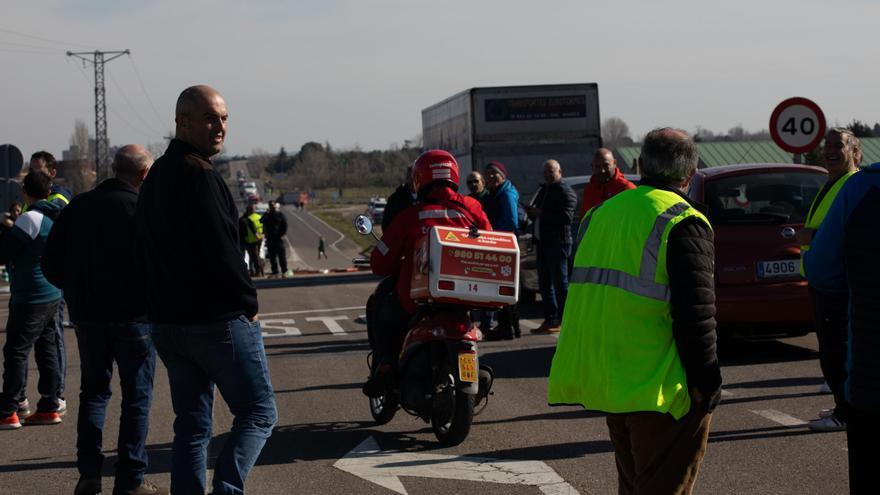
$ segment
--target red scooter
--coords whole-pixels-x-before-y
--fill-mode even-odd
[[[410,328],[405,336],[393,378],[382,396],[369,399],[371,415],[378,424],[389,423],[399,408],[430,423],[437,438],[442,444],[451,446],[460,444],[469,434],[473,417],[481,412],[487,404],[494,378],[492,368],[479,364],[478,347],[479,331],[470,319],[469,308],[450,304],[423,304],[411,321]],[[354,224],[363,236],[372,234],[372,222],[365,216],[359,216]],[[388,282],[382,281],[372,297],[380,297],[379,293]],[[368,358],[368,366],[372,371],[371,354]],[[368,324],[371,317],[368,304]]]

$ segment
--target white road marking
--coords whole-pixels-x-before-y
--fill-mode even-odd
[[[266,329],[280,330],[283,333],[278,333],[262,332],[262,338],[270,338],[288,336],[302,336],[301,332],[297,327],[293,326],[295,324],[295,320],[291,319],[269,319],[269,320],[260,320],[261,328]]]
[[[297,314],[320,313],[357,310],[364,310],[364,304],[359,306],[343,307],[322,309],[306,310],[291,311],[270,313],[261,313],[257,316],[261,317],[269,316],[292,315]]]
[[[767,410],[752,410],[751,412],[772,421],[784,426],[798,426],[807,425],[806,421],[799,419],[776,410],[769,409]]]
[[[520,326],[530,330],[538,328],[541,325],[535,321],[531,320],[520,320]]]
[[[568,483],[551,468],[541,461],[524,461],[448,455],[388,451],[381,451],[374,438],[370,436],[333,465],[338,469],[342,470],[403,495],[408,494],[399,478],[400,476],[463,480],[507,484],[537,486],[545,495],[579,495],[578,491]]]
[[[348,316],[323,316],[319,317],[307,317],[306,320],[310,322],[315,321],[319,321],[323,323],[332,334],[337,335],[344,335],[346,334],[345,330],[336,322],[343,320],[348,320]]]
[[[314,215],[309,212],[305,212],[306,214],[319,221],[329,228],[333,231],[340,235],[340,237],[332,243],[330,243],[330,247],[335,250],[339,251],[338,247],[335,245],[339,242],[344,239],[344,235],[315,215]],[[291,212],[291,214],[304,224],[307,228],[320,237],[324,236],[316,229],[309,224],[305,219],[301,217],[295,212]]]
[[[308,211],[306,211],[307,214],[322,223],[328,228],[333,231],[337,233],[340,237],[329,245],[334,249],[339,251],[336,245],[338,243],[344,239],[345,235],[335,228],[316,215],[315,215]]]

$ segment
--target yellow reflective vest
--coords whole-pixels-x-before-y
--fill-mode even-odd
[[[819,229],[826,215],[838,193],[849,178],[858,171],[851,171],[837,179],[823,197],[819,200],[818,194],[813,200],[811,204],[805,221],[804,228],[812,229],[815,231]],[[803,257],[804,253],[810,249],[810,244],[800,245],[801,253],[801,265],[800,272],[801,276],[805,276]]]
[[[263,227],[261,221],[261,215],[254,213],[247,217],[247,228],[245,240],[249,244],[254,244],[260,242],[263,237]]]
[[[579,404],[587,409],[615,413],[650,411],[670,414],[677,420],[689,411],[691,403],[686,377],[673,336],[666,254],[669,233],[674,226],[684,219],[696,216],[709,226],[709,220],[675,193],[646,186],[622,192],[587,213],[581,223],[578,244],[556,352],[553,359],[548,385],[548,403],[553,404]]]

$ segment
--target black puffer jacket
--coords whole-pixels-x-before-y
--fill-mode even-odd
[[[704,397],[708,409],[712,410],[720,400],[722,379],[717,354],[717,344],[714,275],[714,238],[712,230],[701,221],[693,217],[680,222],[672,229],[668,238],[667,263],[671,296],[671,311],[673,322],[673,332],[678,352],[687,377],[688,387],[696,387]],[[679,191],[664,185],[653,183],[649,180],[643,180],[641,184],[673,192],[695,207],[702,209]]]

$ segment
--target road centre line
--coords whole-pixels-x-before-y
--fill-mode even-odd
[[[340,235],[338,239],[331,243],[330,242],[330,247],[338,252],[339,250],[336,244],[345,238],[344,234],[343,234],[336,229],[331,226],[315,215],[309,212],[304,212],[308,215],[317,220],[333,231]],[[291,212],[294,217],[295,217],[314,233],[320,237],[324,236],[316,229],[309,224],[305,219],[301,217],[295,212]]]
[[[751,412],[771,421],[775,422],[784,426],[802,426],[807,424],[807,422],[773,409],[766,410],[752,410]]]
[[[359,306],[344,307],[334,308],[320,309],[308,310],[303,310],[282,312],[268,313],[260,313],[258,316],[261,318],[265,316],[278,316],[282,315],[305,314],[311,313],[334,312],[342,311],[361,310],[365,309],[363,304]]]

